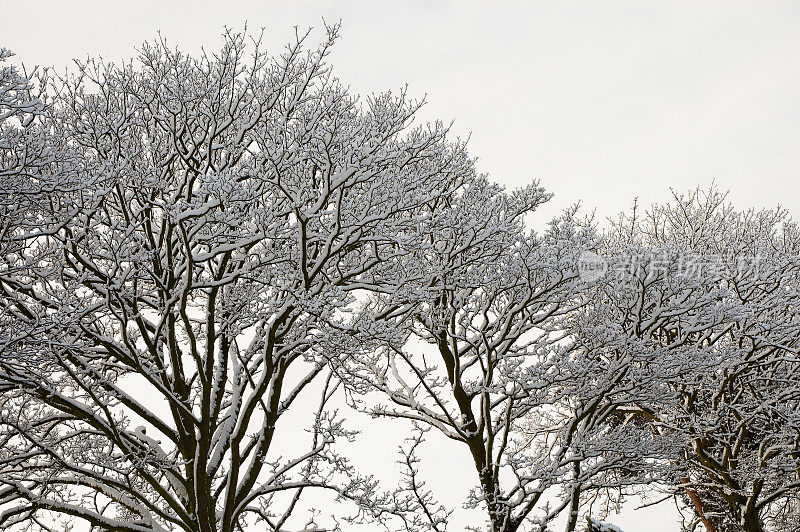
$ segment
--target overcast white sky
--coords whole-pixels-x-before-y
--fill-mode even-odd
[[[267,41],[275,52],[289,39],[294,25],[320,27],[322,19],[343,22],[342,37],[331,57],[336,73],[358,93],[397,89],[408,83],[412,96],[428,96],[423,118],[455,119],[455,133],[470,136],[470,152],[480,158],[479,168],[510,187],[538,179],[557,196],[543,214],[548,217],[578,199],[601,217],[611,216],[630,205],[636,195],[645,203],[668,200],[670,187],[683,190],[716,182],[739,207],[772,207],[780,203],[800,218],[800,2],[758,1],[674,1],[428,2],[196,1],[0,1],[0,45],[13,49],[26,64],[53,65],[63,70],[76,56],[101,55],[111,60],[134,56],[134,47],[155,37],[158,30],[172,43],[191,51],[218,46],[223,25],[267,29]],[[615,522],[634,531],[649,521],[648,530],[678,531],[673,518],[653,523],[656,513],[646,518],[628,515]]]

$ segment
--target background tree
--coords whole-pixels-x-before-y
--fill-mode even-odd
[[[248,55],[243,35],[227,31],[221,51],[193,58],[160,42],[143,45],[138,61],[116,66],[93,60],[78,65],[77,74],[50,80],[48,111],[29,124],[26,79],[3,70],[2,247],[0,267],[0,390],[0,527],[56,529],[61,521],[77,520],[97,530],[142,531],[242,531],[249,522],[270,530],[286,530],[305,490],[319,487],[358,504],[363,515],[383,512],[374,482],[358,474],[332,447],[333,440],[353,436],[325,405],[338,385],[329,363],[349,354],[334,338],[358,291],[378,284],[384,265],[399,253],[398,236],[413,229],[408,212],[450,192],[472,168],[460,145],[447,144],[443,126],[408,128],[420,104],[388,93],[359,101],[336,81],[325,61],[339,29],[331,26],[322,45],[306,52],[302,34],[275,58],[265,54],[256,39]],[[281,422],[307,393],[319,394],[304,442],[289,442]],[[17,133],[5,120],[16,115],[36,133],[22,151],[8,147]],[[31,164],[26,153],[52,153],[51,144],[61,151],[47,164]]]

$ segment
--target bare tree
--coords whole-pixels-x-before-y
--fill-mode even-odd
[[[253,523],[272,531],[298,525],[301,493],[316,487],[359,505],[355,518],[384,512],[374,481],[358,474],[332,447],[333,440],[353,437],[326,404],[340,383],[329,368],[350,353],[336,338],[358,292],[379,286],[385,268],[404,250],[398,243],[416,222],[406,213],[449,193],[473,170],[460,145],[447,144],[443,126],[408,128],[420,104],[400,95],[382,94],[362,101],[350,95],[333,76],[325,61],[339,29],[333,26],[321,46],[306,51],[302,33],[276,57],[265,55],[257,39],[248,54],[244,35],[227,31],[221,51],[192,58],[159,42],[143,45],[138,61],[116,66],[93,60],[79,64],[76,74],[49,80],[47,106],[36,119],[15,126],[4,119],[32,111],[24,102],[29,80],[3,70],[0,115],[4,118],[0,194],[3,255],[0,264],[0,526],[53,530],[69,519],[87,523],[95,530],[135,531],[178,530],[210,532],[241,530]],[[287,444],[281,422],[307,394],[320,394],[304,440]]]

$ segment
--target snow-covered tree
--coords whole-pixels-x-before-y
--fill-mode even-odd
[[[20,71],[16,66],[3,64],[0,68],[0,121],[7,129],[3,131],[5,142],[3,146],[6,150],[9,146],[7,137],[13,134],[8,119],[13,118],[17,119],[17,126],[27,127],[32,123],[33,119],[43,111],[44,104],[37,86],[35,72]],[[13,52],[5,48],[0,47],[0,64],[5,63],[14,56]]]
[[[664,376],[652,401],[635,403],[631,412],[650,424],[672,451],[661,457],[672,465],[671,480],[709,532],[786,530],[800,493],[800,360],[797,353],[800,348],[800,232],[782,209],[737,211],[725,199],[725,195],[713,189],[674,196],[674,201],[641,213],[637,207],[615,224],[604,246],[607,258],[618,265],[606,285],[604,303],[607,325],[654,354]]]
[[[620,528],[610,524],[587,517],[587,523],[586,532],[622,532]]]
[[[49,80],[48,109],[32,122],[27,116],[40,109],[27,100],[30,79],[3,69],[0,108],[2,119],[0,321],[0,528],[58,529],[70,519],[98,530],[132,531],[179,530],[204,532],[243,530],[249,522],[269,531],[298,525],[301,493],[316,488],[358,504],[356,517],[385,511],[372,479],[358,475],[331,443],[354,436],[325,404],[340,384],[334,372],[350,354],[348,343],[337,340],[360,293],[376,289],[404,249],[403,235],[417,230],[411,211],[450,194],[474,170],[461,145],[446,142],[444,126],[409,127],[420,104],[399,93],[357,99],[333,77],[326,60],[339,28],[331,26],[321,46],[307,50],[303,34],[276,56],[267,55],[256,40],[249,48],[243,35],[227,31],[220,52],[192,57],[159,42],[142,46],[138,60],[116,65],[93,60],[80,64],[75,74]],[[304,438],[287,442],[286,413],[299,420],[298,404],[311,402],[315,396]],[[32,130],[23,143],[14,141],[21,127]]]
[[[356,406],[376,416],[408,420],[461,444],[465,450],[465,466],[475,471],[476,487],[465,505],[485,509],[489,531],[544,530],[560,515],[567,514],[567,530],[576,530],[582,496],[634,482],[631,471],[643,438],[652,439],[652,433],[613,423],[616,405],[631,403],[627,362],[603,360],[597,349],[587,350],[570,335],[570,321],[591,295],[577,268],[581,252],[599,246],[592,222],[580,217],[576,208],[568,210],[540,235],[526,231],[523,218],[550,197],[536,184],[508,193],[481,176],[464,182],[457,194],[417,210],[415,230],[405,233],[401,246],[409,253],[395,264],[395,286],[385,286],[383,292],[371,298],[363,314],[365,322],[352,327],[360,332],[362,346],[374,341],[374,347],[347,361],[346,370]],[[424,460],[418,470],[425,473]],[[604,452],[612,447],[620,452]]]

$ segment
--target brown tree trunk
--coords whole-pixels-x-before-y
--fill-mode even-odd
[[[690,481],[686,476],[678,480],[684,485],[684,489],[693,505],[696,513],[705,527],[707,532],[717,532],[716,528],[710,520],[705,516],[701,499],[697,493],[691,486]]]

